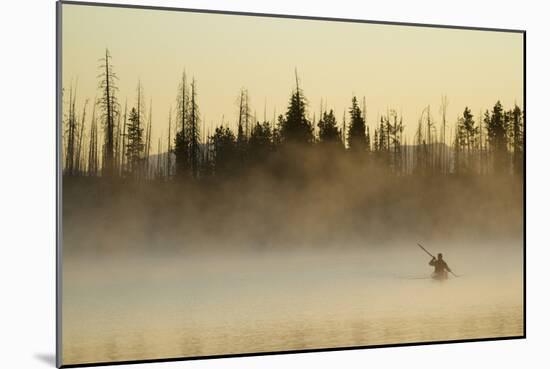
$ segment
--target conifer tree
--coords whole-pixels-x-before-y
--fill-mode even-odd
[[[348,143],[349,147],[352,151],[359,152],[366,152],[366,130],[365,121],[357,102],[357,98],[354,96],[352,99],[352,105],[349,110],[350,116],[350,124],[348,134]]]
[[[511,113],[512,118],[511,125],[511,129],[513,157],[513,170],[516,175],[520,175],[523,173],[524,141],[524,124],[523,115],[521,110],[516,104]]]
[[[319,129],[319,139],[321,143],[341,144],[341,134],[340,130],[337,125],[333,110],[331,109],[327,114],[326,110],[322,115],[317,125]]]
[[[252,129],[250,137],[248,143],[250,158],[256,163],[264,161],[272,150],[272,144],[273,136],[271,127],[268,121],[264,121],[261,125],[258,121]]]
[[[476,145],[476,141],[479,131],[479,127],[475,127],[475,120],[473,119],[473,115],[468,107],[466,107],[463,113],[462,122],[462,126],[464,130],[465,140],[466,147],[469,155]]]
[[[493,165],[495,172],[500,173],[504,172],[506,170],[507,156],[507,123],[505,119],[502,105],[500,101],[497,101],[490,114],[487,111],[485,121],[488,137],[489,147],[493,156]]]
[[[284,142],[289,143],[296,143],[301,144],[313,142],[313,128],[311,123],[306,116],[306,106],[307,104],[301,88],[300,88],[297,73],[296,76],[296,88],[292,93],[287,111],[281,126],[281,134]]]
[[[215,130],[215,132],[211,139],[213,146],[213,157],[215,174],[224,176],[232,174],[238,161],[236,137],[229,127],[218,126]]]
[[[126,153],[128,170],[131,176],[138,178],[141,176],[143,156],[145,147],[143,139],[143,129],[140,124],[139,113],[135,108],[132,108],[128,117],[127,136],[127,142]]]

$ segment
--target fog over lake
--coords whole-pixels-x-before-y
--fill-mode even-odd
[[[441,282],[429,278],[432,268],[428,264],[429,259],[414,243],[394,245],[383,250],[370,250],[366,244],[345,252],[328,250],[314,253],[303,251],[228,253],[224,255],[158,255],[87,259],[70,258],[65,260],[63,312],[64,316],[64,359],[67,364],[104,360],[132,360],[304,349],[358,346],[427,341],[513,336],[523,335],[522,247],[520,239],[505,245],[470,245],[442,244],[432,245],[433,250],[442,251],[450,266],[460,277]]]

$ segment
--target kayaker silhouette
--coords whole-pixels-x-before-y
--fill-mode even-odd
[[[434,271],[432,275],[433,278],[438,279],[447,279],[448,277],[448,272],[452,273],[451,269],[449,267],[445,261],[444,261],[442,253],[438,253],[437,260],[434,256],[429,263],[429,265],[434,267]]]

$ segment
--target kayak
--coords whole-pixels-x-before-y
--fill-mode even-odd
[[[431,278],[434,280],[443,281],[448,279],[448,275],[447,271],[443,271],[445,272],[437,273],[432,273]]]

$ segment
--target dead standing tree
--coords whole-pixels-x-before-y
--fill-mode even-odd
[[[75,171],[78,175],[82,175],[83,171],[84,164],[82,152],[83,150],[82,148],[84,136],[85,122],[87,103],[88,105],[88,99],[86,99],[84,105],[82,113],[81,122],[79,127],[80,131],[78,135],[78,142],[76,151],[75,162]]]
[[[439,162],[440,171],[444,176],[448,171],[448,160],[446,138],[446,117],[447,109],[449,102],[446,95],[443,95],[441,99],[440,111],[442,119],[441,127],[440,132],[440,141],[441,145],[438,146],[440,147]]]
[[[124,115],[123,122],[123,127],[122,131],[120,135],[121,142],[120,163],[120,173],[123,177],[126,171],[126,155],[127,133],[127,101],[125,101]]]
[[[429,171],[432,175],[435,171],[436,163],[436,153],[437,155],[436,148],[437,144],[436,135],[436,126],[430,112],[430,107],[428,104],[426,112],[426,129],[427,131],[425,137],[427,138],[428,158],[429,163],[428,164]]]
[[[73,88],[71,85],[69,92],[69,107],[66,119],[66,129],[65,131],[67,139],[65,155],[65,174],[72,175],[74,171],[75,147],[76,136],[77,126],[77,120],[75,111],[76,99],[76,87],[73,93]]]
[[[165,169],[165,173],[168,178],[171,176],[171,163],[172,145],[171,141],[172,121],[172,109],[171,106],[169,110],[168,125],[168,131],[167,146],[166,159],[165,163],[166,167]]]
[[[145,171],[143,157],[143,152],[145,145],[143,141],[142,133],[143,129],[145,104],[143,102],[144,97],[143,88],[140,80],[138,80],[138,84],[136,89],[137,95],[137,99],[136,103],[137,107],[132,115],[134,120],[129,123],[133,125],[134,132],[132,153],[128,153],[128,149],[130,137],[127,138],[127,143],[126,154],[127,160],[132,160],[132,164],[129,164],[130,168],[131,176],[139,180],[144,175]]]
[[[101,73],[99,76],[99,88],[101,92],[101,96],[98,101],[102,111],[102,116],[104,132],[103,161],[102,171],[104,176],[112,177],[115,173],[115,158],[114,154],[115,142],[114,132],[115,128],[115,120],[118,113],[118,101],[116,97],[117,88],[116,83],[117,77],[113,70],[111,62],[111,56],[108,49],[106,49],[104,58],[100,59],[101,64],[100,67]]]
[[[249,136],[250,116],[251,118],[249,103],[249,96],[248,91],[243,87],[240,92],[239,99],[239,105],[237,129],[237,146],[238,154],[240,157],[241,163],[245,163],[247,159],[247,149]]]
[[[402,116],[398,116],[397,112],[392,109],[388,111],[388,115],[384,118],[387,123],[387,127],[386,131],[388,136],[387,137],[388,152],[390,153],[390,159],[389,164],[392,168],[395,174],[401,174],[402,170],[402,150],[403,132],[404,128],[402,118]]]
[[[197,92],[196,91],[196,83],[194,77],[191,84],[190,109],[190,150],[192,173],[194,178],[198,178],[198,174],[200,155],[199,149],[200,141],[200,131],[199,126],[200,122],[198,105],[196,99]]]
[[[151,139],[152,117],[152,100],[150,101],[148,122],[146,131],[145,154],[145,177],[147,178],[153,174],[151,173],[150,172],[151,168],[150,161]]]
[[[189,98],[187,88],[186,75],[184,70],[178,90],[176,110],[176,132],[174,146],[176,176],[180,179],[184,178],[187,175],[189,166],[189,153],[188,116]]]
[[[88,169],[87,167],[88,176],[97,176],[99,168],[98,143],[98,133],[96,111],[96,104],[93,105],[92,115],[90,129],[90,135],[88,149]]]
[[[114,129],[114,171],[117,175],[121,175],[121,160],[120,156],[121,150],[121,141],[122,135],[121,131],[122,127],[122,115],[118,113],[116,123]]]

